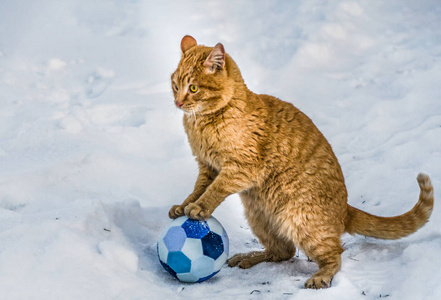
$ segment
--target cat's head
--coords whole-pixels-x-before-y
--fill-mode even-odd
[[[182,56],[177,69],[171,76],[171,82],[175,100],[175,105],[186,113],[191,114],[207,114],[215,112],[227,106],[233,96],[238,83],[243,82],[242,78],[238,69],[234,61],[225,52],[223,45],[219,43],[214,47],[207,47],[197,44],[196,40],[192,37],[187,35],[182,39],[181,44]]]

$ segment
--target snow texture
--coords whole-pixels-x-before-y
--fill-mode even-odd
[[[441,6],[438,0],[380,0],[224,1],[150,1],[145,0],[49,1],[1,0],[0,8],[0,299],[379,299],[441,299],[441,218],[439,189],[441,181]],[[158,263],[155,244],[169,221],[167,214],[171,206],[182,202],[192,189],[198,171],[182,128],[182,112],[174,107],[169,79],[180,58],[180,40],[186,34],[192,34],[199,43],[212,46],[221,41],[240,67],[248,87],[255,92],[270,94],[293,103],[310,117],[329,140],[342,166],[348,188],[350,204],[374,214],[388,216],[400,214],[410,209],[418,199],[417,174],[422,171],[430,173],[435,189],[435,208],[429,223],[415,234],[397,241],[385,241],[356,236],[343,235],[342,270],[335,276],[331,289],[315,291],[303,289],[304,282],[318,267],[300,252],[292,260],[278,264],[264,263],[247,270],[224,267],[215,278],[199,284],[183,284],[171,277]],[[229,234],[230,255],[262,248],[249,229],[238,196],[230,196],[214,213]]]

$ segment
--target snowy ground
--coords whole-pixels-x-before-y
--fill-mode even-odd
[[[441,6],[439,1],[371,1],[222,1],[43,1],[1,0],[0,9],[0,299],[378,299],[441,299],[441,212],[439,207],[441,175]],[[436,206],[430,222],[416,234],[398,241],[384,241],[344,234],[343,266],[330,289],[317,291],[303,289],[303,283],[318,268],[303,255],[281,264],[262,264],[248,270],[224,268],[215,278],[200,284],[182,284],[167,274],[157,262],[156,240],[168,222],[167,213],[170,206],[181,202],[191,191],[197,172],[181,123],[181,112],[174,108],[169,79],[180,58],[179,42],[184,34],[192,34],[201,44],[212,45],[220,41],[237,62],[248,85],[254,92],[271,94],[293,103],[311,117],[333,146],[343,168],[352,205],[372,213],[385,216],[400,214],[410,209],[417,200],[418,188],[415,178],[419,171],[430,173],[435,189]],[[227,230],[232,254],[261,248],[247,226],[238,197],[233,195],[223,203],[214,214]]]

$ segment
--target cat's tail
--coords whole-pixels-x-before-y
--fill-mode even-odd
[[[348,215],[345,226],[346,232],[351,234],[355,233],[376,238],[385,239],[397,239],[408,235],[416,231],[424,225],[428,221],[432,211],[434,203],[434,196],[432,183],[428,175],[420,173],[417,178],[418,183],[420,187],[420,192],[419,199],[415,206],[409,211],[401,215],[393,217],[383,217],[375,216],[348,205]]]

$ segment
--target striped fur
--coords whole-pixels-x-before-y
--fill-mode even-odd
[[[171,77],[176,106],[184,111],[184,126],[191,148],[199,167],[199,173],[193,192],[181,205],[175,205],[170,209],[169,216],[175,218],[184,214],[195,219],[207,219],[218,205],[230,194],[240,193],[249,225],[264,247],[265,251],[234,255],[229,261],[229,265],[247,268],[264,261],[282,261],[292,258],[297,247],[317,263],[320,269],[304,284],[309,288],[324,288],[330,286],[332,278],[340,268],[342,248],[340,236],[345,232],[362,234],[379,238],[396,239],[414,232],[428,221],[433,205],[433,188],[427,175],[419,175],[418,180],[421,190],[420,199],[412,210],[400,216],[388,218],[370,215],[347,204],[347,193],[341,168],[329,143],[308,117],[291,104],[271,96],[254,94],[247,88],[235,63],[220,44],[212,48],[197,45],[193,37],[185,36],[181,42],[182,57],[178,67]],[[198,91],[194,93],[189,90],[189,85],[197,85]]]

